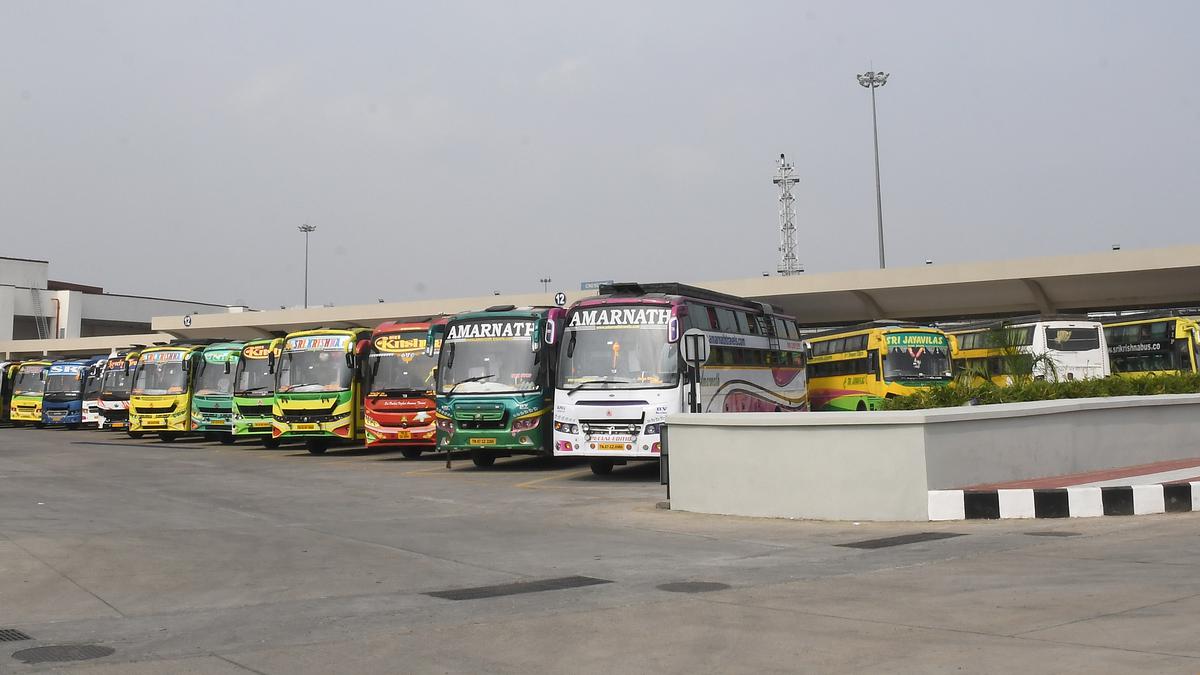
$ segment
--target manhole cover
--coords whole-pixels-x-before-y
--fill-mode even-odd
[[[13,658],[28,664],[87,660],[105,657],[115,653],[114,648],[98,645],[54,645],[31,648],[17,651],[12,654]]]
[[[675,582],[658,585],[657,588],[664,591],[680,593],[702,593],[723,590],[731,588],[728,584],[713,582],[697,582]]]

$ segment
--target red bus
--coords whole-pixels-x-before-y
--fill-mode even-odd
[[[436,444],[435,387],[434,375],[438,361],[440,340],[435,344],[431,355],[425,351],[431,326],[445,324],[449,317],[439,316],[416,322],[389,322],[379,325],[373,332],[367,365],[364,407],[364,422],[367,448],[398,447],[406,458],[415,459],[425,450],[432,450]]]

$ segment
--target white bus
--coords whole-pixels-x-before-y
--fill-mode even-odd
[[[554,456],[590,458],[592,471],[600,476],[632,459],[651,460],[661,456],[661,428],[668,414],[689,411],[690,384],[696,379],[698,409],[707,412],[746,412],[799,411],[807,408],[803,345],[794,319],[775,313],[769,305],[690,286],[671,284],[611,284],[600,287],[600,296],[581,300],[569,307],[560,344],[554,396]],[[703,332],[709,345],[708,358],[697,373],[683,363],[679,347],[682,334],[691,328]]]
[[[956,371],[967,369],[980,374],[985,373],[995,383],[1002,386],[1012,383],[1012,373],[1007,372],[1003,351],[1014,348],[1020,353],[1028,355],[1045,355],[1053,364],[1053,369],[1041,362],[1035,364],[1032,375],[1037,379],[1064,380],[1103,378],[1111,373],[1108,351],[1102,324],[1085,318],[1021,318],[968,324],[944,328],[953,338],[952,356]]]

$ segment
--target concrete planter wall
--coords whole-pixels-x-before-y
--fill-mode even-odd
[[[1062,400],[916,411],[877,412],[683,414],[668,417],[672,509],[719,514],[833,520],[928,520],[928,491],[1065,474],[1200,456],[1200,394]]]

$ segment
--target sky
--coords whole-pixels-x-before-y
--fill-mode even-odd
[[[51,278],[103,286],[107,291],[272,308],[303,302],[304,237],[296,227],[311,223],[310,302],[336,305],[540,291],[547,276],[552,290],[577,291],[581,280],[698,281],[758,276],[778,265],[778,193],[772,182],[780,152],[795,164],[799,259],[809,273],[864,269],[878,265],[870,97],[854,76],[873,67],[891,74],[878,96],[883,213],[889,267],[966,262],[1200,243],[1193,197],[1200,179],[1200,96],[1186,75],[1200,60],[1200,3],[1188,2],[578,2],[173,2],[8,0],[0,5],[0,255],[51,260]]]

